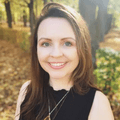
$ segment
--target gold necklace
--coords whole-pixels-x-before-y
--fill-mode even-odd
[[[50,109],[50,102],[48,98],[48,105],[49,115],[43,120],[51,120],[50,116],[52,113],[62,101],[67,95],[68,94],[70,90],[61,98],[61,99],[57,104],[52,110],[51,112]]]
[[[51,120],[50,115],[49,115],[43,120]]]

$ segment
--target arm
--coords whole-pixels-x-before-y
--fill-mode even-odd
[[[21,104],[24,100],[26,92],[26,89],[30,82],[31,81],[28,81],[24,83],[21,88],[19,94],[17,102],[16,110],[15,115],[15,120],[19,120],[20,114],[20,108]]]
[[[95,96],[91,110],[89,115],[88,120],[114,120],[113,114],[111,109],[110,104],[107,98],[102,92],[98,91],[97,90]]]

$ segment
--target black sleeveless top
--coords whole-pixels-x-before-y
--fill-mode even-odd
[[[51,120],[53,120],[53,117],[54,119],[55,120],[88,120],[88,118],[93,102],[96,90],[95,88],[90,88],[89,92],[84,95],[82,95],[75,93],[73,89],[70,90],[65,99],[63,103],[61,101],[61,105],[62,104],[58,110],[59,110],[56,115],[55,118],[54,117],[54,111],[51,115]],[[61,90],[55,91],[51,86],[50,88],[51,90],[54,98],[57,104],[61,99],[67,92],[67,91],[63,89]],[[19,120],[24,120],[22,119],[21,119]]]
[[[88,117],[91,109],[95,94],[96,90],[95,88],[90,88],[89,92],[84,95],[80,95],[74,92],[75,91],[71,89],[70,91],[65,99],[64,103],[63,104],[59,110],[54,120],[88,120]],[[51,86],[52,92],[53,90],[53,95],[56,102],[57,104],[59,100],[64,96],[67,91],[63,89],[64,90],[55,91]],[[51,117],[53,117],[52,115],[51,113]]]

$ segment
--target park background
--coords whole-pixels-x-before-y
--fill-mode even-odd
[[[31,36],[34,30],[34,27],[42,9],[44,5],[48,2],[55,2],[62,3],[66,5],[70,6],[75,9],[82,14],[83,17],[86,21],[90,31],[92,44],[92,53],[94,69],[94,73],[96,77],[96,83],[101,90],[106,94],[111,104],[112,109],[116,120],[120,120],[120,1],[118,0],[18,0],[20,1],[14,0],[0,0],[0,120],[13,120],[14,118],[15,111],[17,99],[21,85],[28,80],[30,80],[30,44]]]

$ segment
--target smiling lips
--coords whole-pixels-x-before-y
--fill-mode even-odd
[[[67,64],[65,63],[56,62],[53,62],[49,63],[49,66],[54,69],[61,69]]]

